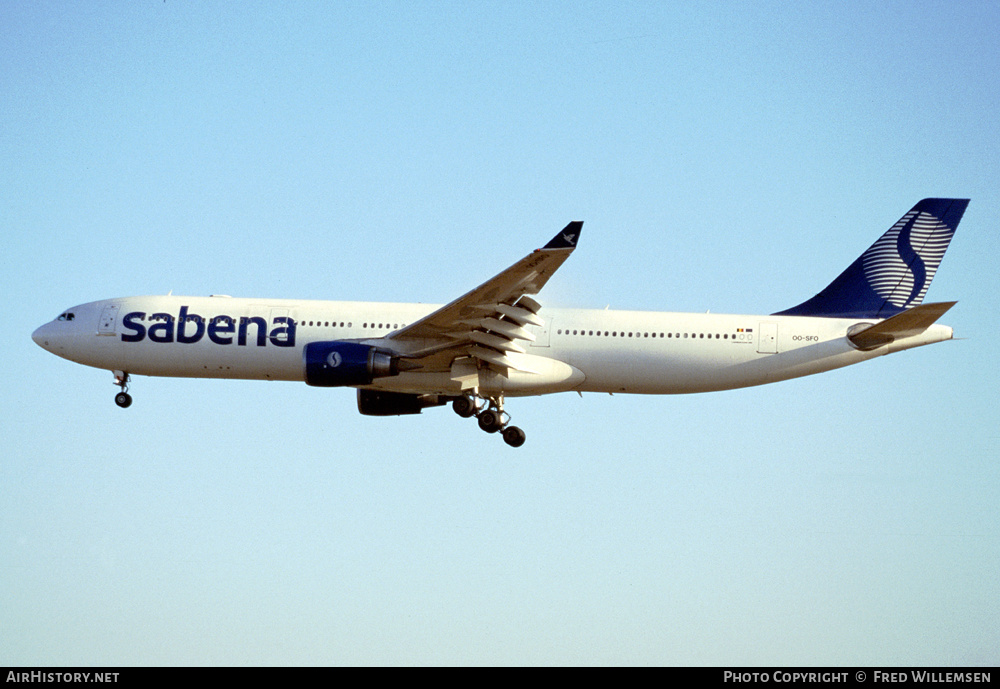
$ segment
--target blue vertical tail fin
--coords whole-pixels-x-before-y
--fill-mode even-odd
[[[774,314],[830,317],[887,318],[921,303],[968,204],[968,199],[929,198],[920,201],[828,286],[812,298],[796,306]]]

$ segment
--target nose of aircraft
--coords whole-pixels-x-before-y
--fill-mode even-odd
[[[63,327],[59,327],[65,324],[54,322],[49,322],[36,329],[32,334],[32,338],[34,342],[44,349],[53,353],[59,354],[65,347],[68,343],[71,334]]]
[[[48,350],[48,342],[47,333],[50,329],[51,323],[38,327],[32,334],[32,340],[38,345]]]

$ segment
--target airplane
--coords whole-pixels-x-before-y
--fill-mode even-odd
[[[356,388],[359,413],[377,416],[407,415],[450,403],[459,417],[475,418],[483,432],[499,433],[510,447],[523,446],[526,436],[505,411],[506,398],[565,392],[673,394],[726,390],[765,384],[840,368],[886,354],[951,339],[954,331],[936,321],[957,302],[923,303],[924,296],[970,200],[931,198],[921,200],[821,292],[796,306],[764,316],[549,308],[533,298],[577,247],[583,222],[572,221],[549,242],[469,292],[446,305],[186,296],[139,296],[95,301],[70,308],[32,333],[33,340],[49,352],[81,364],[112,371],[120,408],[133,404],[128,388],[132,375],[299,381],[311,386]]]

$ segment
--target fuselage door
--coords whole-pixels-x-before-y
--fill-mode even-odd
[[[116,334],[117,317],[120,306],[116,304],[111,304],[104,307],[99,320],[97,334],[104,336],[112,336]]]
[[[777,353],[777,323],[760,323],[758,330],[758,353]]]

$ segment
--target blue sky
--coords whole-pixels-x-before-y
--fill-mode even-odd
[[[995,665],[1000,659],[1000,553],[996,329],[1000,137],[1000,9],[992,2],[832,3],[198,3],[173,1],[128,3],[7,2],[0,5],[0,244],[8,312],[0,336],[8,370],[0,404],[0,665],[425,664]],[[458,296],[544,243],[569,220],[585,220],[581,245],[539,297],[550,305],[766,314],[798,303],[822,288],[921,197],[973,199],[926,299],[960,301],[944,320],[966,339],[906,352],[840,371],[755,389],[674,398],[563,394],[509,404],[529,443],[515,452],[444,409],[392,420],[358,416],[353,393],[294,384],[136,378],[130,410],[115,407],[111,374],[55,358],[30,342],[31,331],[73,304],[117,296],[166,293],[443,303]]]

